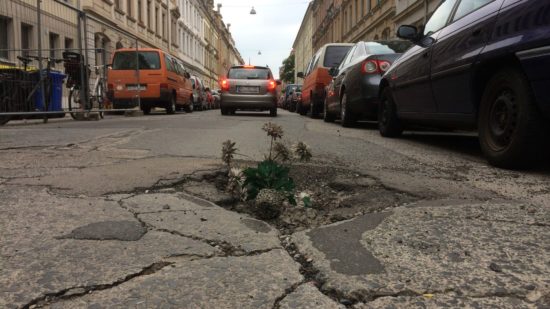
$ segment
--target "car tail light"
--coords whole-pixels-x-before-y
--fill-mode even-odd
[[[161,89],[167,89],[168,88],[168,84],[166,83],[161,83],[160,86]]]
[[[277,85],[277,84],[274,80],[270,80],[269,82],[268,80],[268,83],[267,87],[268,91],[272,91],[276,89]]]
[[[364,74],[382,74],[386,72],[389,68],[391,65],[391,63],[387,61],[383,60],[371,59],[367,59],[369,60],[364,61],[361,66],[361,72]]]
[[[230,89],[230,85],[228,80],[226,79],[222,79],[220,83],[221,89],[223,91],[228,91]]]

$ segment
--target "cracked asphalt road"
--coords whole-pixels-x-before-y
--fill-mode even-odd
[[[217,110],[199,113],[129,118],[110,116],[99,122],[52,121],[48,124],[13,122],[0,129],[0,308],[340,308],[419,308],[460,307],[483,308],[549,308],[550,300],[550,166],[529,171],[503,171],[486,165],[473,134],[409,132],[401,139],[382,139],[369,123],[349,129],[283,112],[275,119],[251,113],[222,118]],[[218,170],[221,143],[227,139],[236,140],[239,152],[261,160],[267,143],[261,125],[272,120],[282,125],[289,140],[303,140],[313,148],[316,164],[328,164],[357,171],[382,183],[387,188],[419,196],[418,202],[293,234],[289,240],[303,258],[287,253],[286,235],[266,223],[169,188],[186,176]]]

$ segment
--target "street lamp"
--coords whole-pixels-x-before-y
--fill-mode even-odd
[[[252,8],[250,12],[250,15],[256,15],[256,11],[252,5]]]

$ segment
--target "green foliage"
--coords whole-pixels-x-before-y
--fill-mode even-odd
[[[283,81],[289,84],[294,84],[295,82],[294,78],[295,70],[295,56],[296,55],[292,54],[290,56],[286,58],[283,62],[283,66],[280,78]]]
[[[251,200],[255,199],[261,189],[272,189],[284,193],[287,199],[291,204],[296,205],[296,201],[294,197],[295,184],[293,180],[289,175],[289,168],[271,160],[266,160],[259,163],[257,167],[248,168],[243,171],[245,178],[243,185],[247,190],[247,200]]]

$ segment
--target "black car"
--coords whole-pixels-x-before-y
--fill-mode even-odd
[[[398,137],[405,127],[412,124],[418,124],[456,129],[478,129],[482,151],[491,164],[502,167],[521,167],[545,158],[549,135],[550,101],[550,1],[532,0],[445,0],[435,11],[421,32],[413,26],[401,26],[398,30],[398,36],[410,40],[416,45],[402,55],[386,73],[380,84],[381,100],[379,111],[379,127],[381,135],[388,137]]]
[[[358,120],[364,119],[373,120],[377,120],[377,111],[379,99],[379,84],[383,74],[400,55],[400,53],[408,49],[412,44],[406,41],[382,41],[376,42],[372,41],[370,42],[358,42],[350,49],[338,68],[332,68],[329,72],[334,78],[333,83],[330,87],[334,93],[326,97],[325,103],[324,120],[329,123],[340,117],[342,125],[346,127],[351,126]]]

